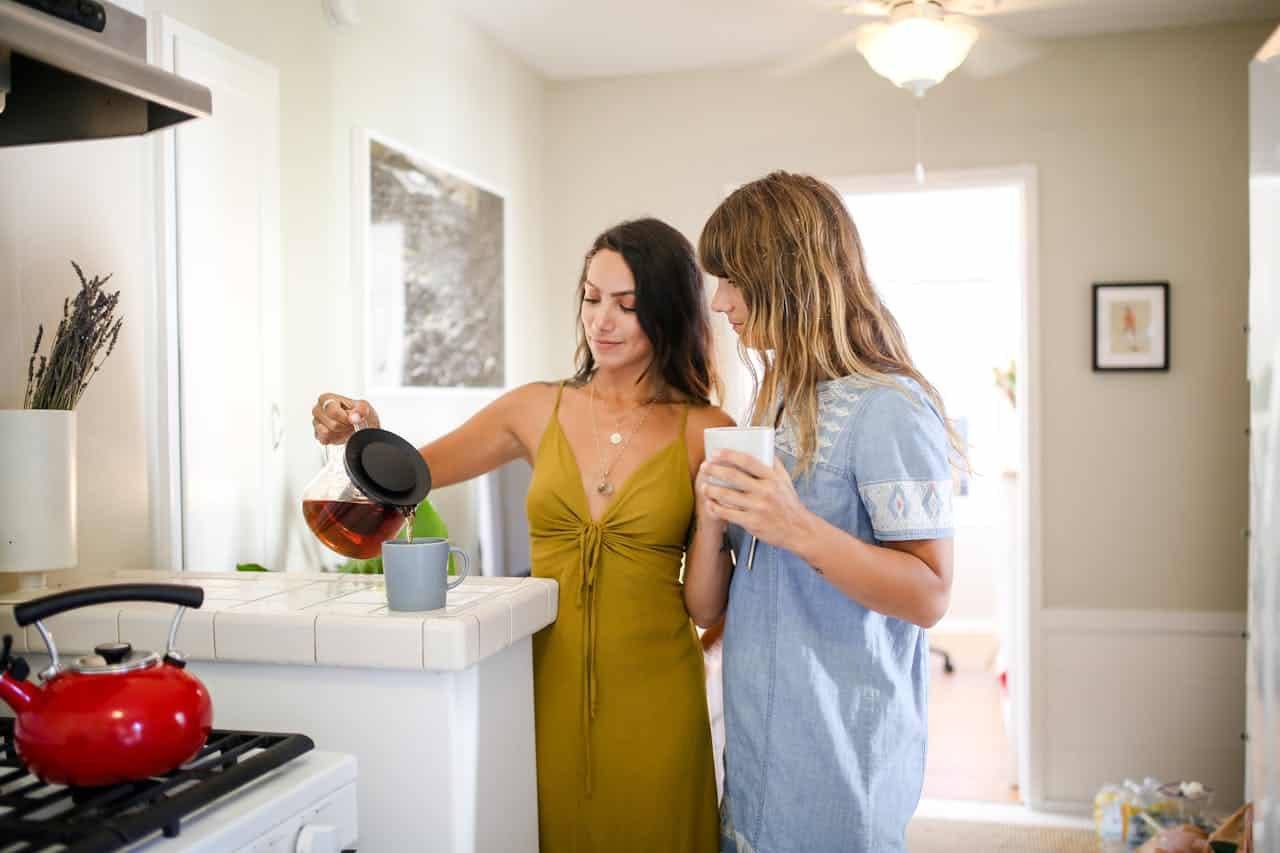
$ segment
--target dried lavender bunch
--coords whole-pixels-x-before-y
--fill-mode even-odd
[[[123,320],[114,317],[119,299],[119,291],[107,293],[102,289],[112,276],[86,278],[79,265],[72,261],[72,265],[81,283],[81,288],[74,298],[64,299],[63,314],[47,357],[39,353],[44,334],[43,324],[39,325],[36,340],[29,363],[28,378],[24,407],[30,409],[74,409],[93,376],[97,373],[117,343]]]

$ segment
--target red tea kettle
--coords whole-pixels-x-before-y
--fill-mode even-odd
[[[12,636],[4,636],[0,656],[0,698],[16,712],[14,735],[18,754],[33,774],[48,783],[90,787],[143,779],[168,772],[193,758],[204,744],[212,728],[212,702],[203,684],[185,669],[185,661],[173,646],[185,608],[200,608],[205,592],[199,587],[168,584],[118,584],[75,589],[28,601],[14,608],[14,618],[19,627],[33,624],[46,644],[52,663],[41,675],[43,686],[25,680],[30,670],[25,660],[11,655]],[[75,608],[123,601],[150,601],[178,605],[164,655],[133,649],[129,643],[109,642],[97,645],[94,652],[68,664],[60,660],[52,637],[41,620]]]

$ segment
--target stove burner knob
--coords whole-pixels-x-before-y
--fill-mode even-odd
[[[130,643],[126,642],[111,642],[100,644],[94,647],[95,654],[103,658],[109,666],[121,663],[127,660],[132,651],[132,647]]]
[[[311,824],[303,827],[299,833],[294,848],[295,853],[341,853],[339,843],[337,827],[326,824]]]

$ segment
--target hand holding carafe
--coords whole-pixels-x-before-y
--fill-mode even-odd
[[[360,560],[379,556],[383,542],[394,537],[407,522],[412,532],[413,514],[430,490],[431,474],[421,454],[406,439],[378,427],[377,416],[367,402],[324,393],[313,409],[313,426],[317,441],[326,446],[325,465],[304,490],[302,506],[304,518],[312,531],[327,547],[345,556]]]
[[[367,400],[357,400],[331,393],[323,393],[319,397],[312,411],[315,437],[322,445],[343,444],[358,426],[380,428],[380,421],[377,414]]]

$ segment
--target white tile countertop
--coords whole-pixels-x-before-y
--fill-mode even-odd
[[[502,650],[556,620],[558,588],[553,580],[537,578],[469,577],[448,594],[445,609],[407,614],[388,610],[381,576],[298,573],[174,573],[122,571],[98,574],[71,572],[50,575],[47,588],[0,594],[0,634],[13,634],[15,651],[42,652],[45,647],[33,625],[20,630],[11,616],[15,604],[67,589],[101,584],[139,582],[190,584],[205,589],[204,606],[185,613],[175,645],[189,660],[339,666],[405,670],[461,671]],[[103,642],[126,641],[136,648],[163,652],[175,607],[145,602],[96,605],[60,614],[45,621],[60,654],[85,654]]]

